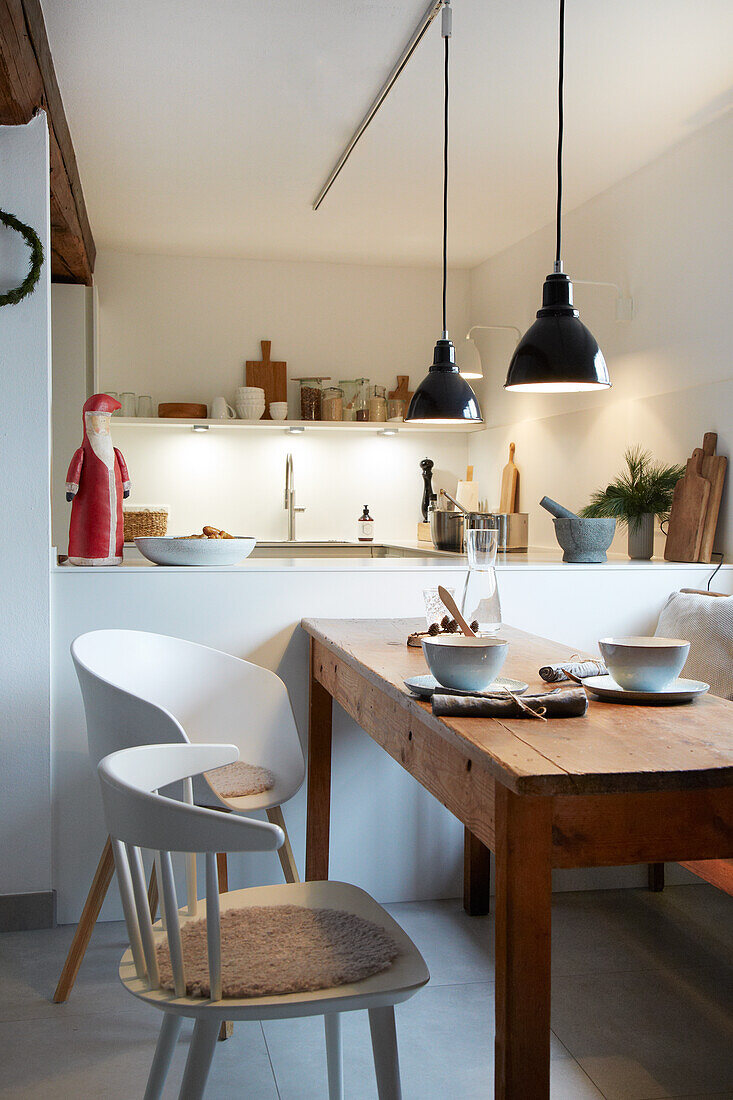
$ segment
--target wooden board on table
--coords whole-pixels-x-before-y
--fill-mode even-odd
[[[522,794],[583,795],[733,786],[733,702],[707,695],[684,707],[631,706],[591,700],[586,717],[538,722],[526,719],[436,718],[429,705],[414,698],[404,686],[404,679],[427,671],[422,651],[406,647],[407,635],[422,626],[418,620],[303,620],[305,630],[358,674],[343,696],[357,722],[363,725],[373,717],[388,738],[386,712],[393,716],[393,743],[388,750],[398,759],[415,751],[415,740],[407,736],[410,714],[422,727],[435,731],[510,789]],[[511,644],[502,674],[529,682],[531,691],[547,688],[537,675],[540,666],[569,658],[573,649],[504,625],[501,633]],[[488,840],[472,822],[465,822],[484,843]],[[365,684],[374,685],[380,695],[372,697]],[[374,713],[378,697],[386,704]],[[324,677],[330,670],[324,661]]]
[[[398,384],[396,389],[388,393],[388,400],[400,400],[404,402],[404,415],[406,416],[409,409],[410,402],[414,392],[409,390],[409,376],[397,375],[397,382]]]
[[[714,542],[728,461],[726,457],[716,455],[717,433],[705,433],[703,444],[702,474],[711,484],[699,555],[699,562],[711,562]]]
[[[687,462],[686,472],[675,486],[666,542],[664,556],[667,561],[697,562],[699,558],[708,503],[711,487],[710,483],[702,474],[703,450],[697,447]]]
[[[473,466],[468,466],[465,481],[459,481],[457,486],[456,499],[460,505],[468,511],[473,512],[479,511],[478,483],[473,480]]]
[[[274,361],[270,360],[271,341],[261,341],[262,361],[246,361],[246,385],[264,389],[266,407],[262,419],[271,419],[269,406],[271,402],[287,402],[287,363],[283,361]]]
[[[517,468],[514,463],[515,445],[512,441],[509,450],[509,460],[503,470],[501,484],[499,513],[516,513],[518,509],[518,481],[519,477]]]

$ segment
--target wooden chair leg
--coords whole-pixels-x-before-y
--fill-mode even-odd
[[[665,864],[663,863],[652,863],[648,864],[648,887],[651,892],[662,892],[665,884]]]
[[[182,1017],[169,1013],[164,1013],[158,1040],[144,1095],[144,1100],[160,1100],[175,1049],[182,1022]]]
[[[114,860],[110,838],[108,836],[101,856],[73,939],[53,997],[54,1003],[64,1003],[68,998],[73,987],[114,872]]]
[[[393,1005],[369,1010],[369,1018],[379,1100],[401,1100],[400,1071]]]
[[[275,806],[266,810],[268,820],[282,829],[285,837],[284,843],[278,852],[286,883],[297,883],[301,881],[293,854],[289,836],[285,823],[281,807]]]
[[[228,892],[228,873],[227,852],[217,853],[217,868],[219,892],[220,894]],[[221,1023],[218,1033],[218,1037],[219,1041],[223,1041],[231,1037],[233,1033],[233,1022],[224,1020]]]
[[[329,1013],[324,1016],[327,1060],[328,1084],[328,1100],[343,1100],[343,1064],[341,1026],[341,1015],[337,1013]]]
[[[157,913],[159,898],[157,875],[156,863],[153,861],[150,874],[148,893],[148,903],[152,922],[155,924]]]

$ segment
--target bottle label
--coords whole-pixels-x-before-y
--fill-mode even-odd
[[[370,519],[371,520],[358,520],[358,541],[373,541],[373,535],[374,521]]]

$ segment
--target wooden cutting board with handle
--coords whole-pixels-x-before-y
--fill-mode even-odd
[[[266,407],[262,419],[271,419],[269,407],[271,402],[287,402],[287,363],[270,360],[271,341],[261,341],[262,361],[246,361],[246,386],[259,387],[264,390]]]
[[[467,511],[474,512],[479,511],[478,483],[473,481],[473,466],[467,466],[466,481],[459,481],[457,485],[456,499]]]
[[[698,562],[711,487],[710,482],[702,476],[703,450],[697,447],[687,462],[686,472],[675,486],[664,555],[666,561]]]
[[[515,445],[512,441],[509,448],[509,460],[503,469],[501,485],[499,509],[499,513],[516,513],[518,509],[518,495],[519,477],[517,468],[514,463]]]
[[[717,433],[710,432],[705,434],[703,442],[703,449],[702,474],[711,484],[699,556],[699,562],[711,562],[714,542],[728,461],[726,457],[716,455]]]

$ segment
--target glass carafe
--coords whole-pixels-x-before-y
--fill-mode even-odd
[[[463,616],[471,624],[478,622],[478,633],[485,635],[496,635],[501,627],[501,609],[495,567],[498,538],[498,529],[494,527],[484,527],[480,529],[470,529],[465,532],[465,540],[469,567],[464,585],[460,609]]]

